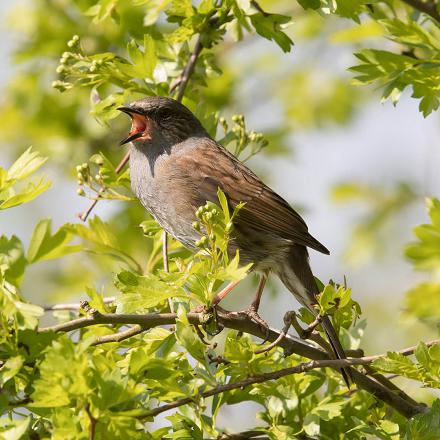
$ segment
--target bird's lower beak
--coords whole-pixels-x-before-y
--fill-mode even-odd
[[[152,126],[152,121],[140,112],[136,110],[129,107],[119,107],[118,110],[123,112],[127,114],[131,117],[132,121],[132,127],[129,134],[127,138],[123,139],[120,143],[121,146],[128,143],[136,140],[140,140],[147,141],[153,139],[150,133]]]

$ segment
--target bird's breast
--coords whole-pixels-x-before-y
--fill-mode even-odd
[[[154,158],[150,157],[133,147],[130,153],[130,173],[132,190],[143,205],[163,228],[186,246],[195,249],[195,243],[201,236],[193,229],[192,224],[195,219],[195,211],[197,207],[193,205],[193,196],[191,192],[191,186],[184,175],[179,173],[175,163],[177,157],[164,153]]]

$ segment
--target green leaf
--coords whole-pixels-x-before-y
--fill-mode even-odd
[[[22,419],[16,419],[4,418],[0,419],[0,434],[2,439],[7,440],[19,440],[27,438],[26,434],[30,427],[33,418],[29,416]]]
[[[312,413],[308,413],[304,418],[303,425],[304,430],[307,435],[314,437],[318,436],[320,433],[320,417],[316,414]]]
[[[429,283],[425,282],[418,285],[406,293],[405,302],[405,309],[406,313],[421,319],[431,321],[435,326],[438,321],[438,317],[440,316],[440,284],[434,283]]]
[[[5,386],[6,382],[15,376],[21,369],[24,363],[24,358],[21,356],[15,356],[6,360],[6,361],[0,368],[0,386]]]
[[[402,354],[393,352],[389,352],[385,358],[380,358],[373,362],[373,366],[378,369],[384,372],[401,375],[402,376],[417,380],[423,380],[423,375],[417,366],[409,359]]]
[[[293,42],[282,30],[286,25],[290,23],[290,17],[277,14],[269,14],[257,13],[249,16],[251,22],[258,34],[267,39],[275,41],[284,52],[290,52]]]
[[[6,280],[15,285],[18,285],[24,273],[27,263],[24,253],[23,245],[19,239],[14,235],[9,239],[5,236],[0,236],[0,266]]]
[[[21,180],[27,177],[33,173],[43,165],[48,159],[40,156],[38,152],[32,151],[32,147],[29,147],[13,164],[9,169],[7,175],[8,180]]]
[[[22,301],[15,286],[0,278],[0,316],[8,320],[15,320],[14,324],[20,329],[34,329],[38,324],[38,319],[45,311],[39,306]]]
[[[35,183],[29,182],[25,187],[20,189],[17,193],[15,191],[1,192],[0,195],[0,210],[11,208],[31,201],[37,197],[51,187],[51,183],[42,179]]]
[[[148,220],[141,222],[140,226],[144,235],[148,237],[152,237],[157,234],[157,233],[162,231],[162,228],[155,220],[151,219],[152,220]]]
[[[62,227],[53,235],[51,235],[51,227],[52,223],[51,219],[43,219],[36,225],[32,235],[28,250],[27,257],[30,263],[58,258],[67,254],[77,252],[81,250],[82,246],[78,245],[66,246],[73,239],[73,234],[66,228]]]
[[[440,400],[436,399],[427,413],[414,416],[413,418],[409,420],[406,429],[406,434],[405,438],[409,440],[437,440],[440,436]]]
[[[75,399],[84,399],[91,392],[90,383],[91,370],[87,356],[84,351],[84,344],[76,344],[65,335],[64,335],[53,341],[51,346],[46,350],[45,355],[39,366],[39,377],[34,382],[34,390],[32,396],[32,407],[39,408],[54,408],[67,406]]]
[[[141,276],[129,271],[123,271],[116,276],[115,281],[115,285],[123,294],[117,297],[117,308],[118,312],[127,313],[140,312],[147,309],[153,308],[169,298],[181,296],[186,297],[185,291],[164,282],[156,276],[152,274]]]
[[[440,266],[440,201],[436,199],[427,199],[427,206],[431,220],[431,224],[426,224],[420,225],[414,228],[414,233],[419,241],[408,244],[405,251],[407,257],[414,262],[416,268],[422,270],[437,270]]]
[[[97,216],[89,220],[89,228],[81,224],[69,224],[63,225],[67,230],[75,234],[90,244],[90,248],[85,248],[90,252],[108,256],[122,263],[132,271],[141,273],[142,269],[138,263],[129,255],[124,251],[117,238],[108,224],[104,222]]]

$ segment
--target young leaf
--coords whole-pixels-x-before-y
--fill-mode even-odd
[[[51,235],[51,219],[43,219],[35,227],[29,246],[27,256],[29,262],[33,263],[46,260],[58,258],[67,254],[77,252],[82,249],[82,245],[74,245],[68,246],[74,235],[62,226],[54,235]]]

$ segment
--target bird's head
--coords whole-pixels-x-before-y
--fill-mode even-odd
[[[173,99],[165,97],[147,97],[117,109],[131,116],[132,122],[132,126],[128,137],[121,142],[121,145],[131,142],[149,142],[154,138],[155,134],[159,134],[169,142],[175,144],[190,138],[207,134],[199,121],[188,108],[179,102]]]

